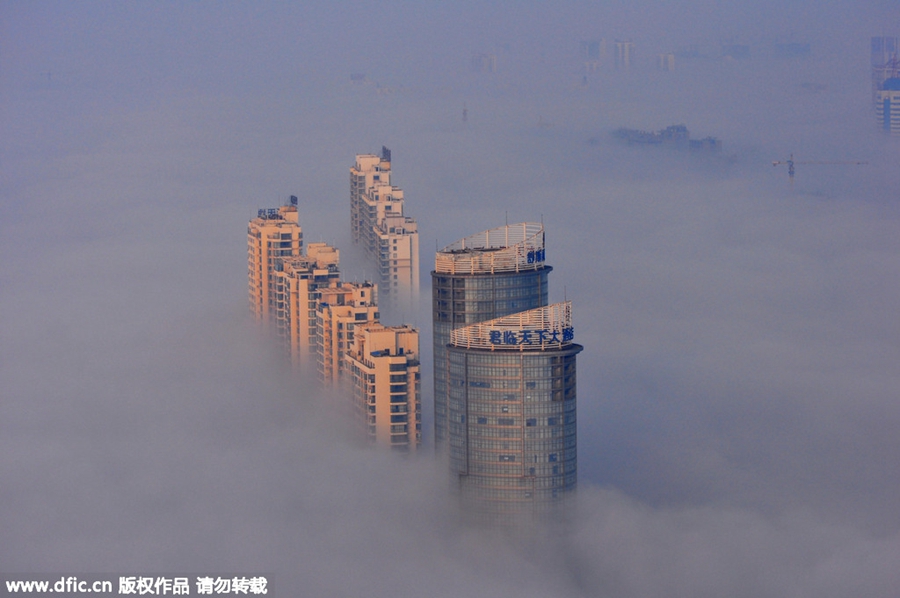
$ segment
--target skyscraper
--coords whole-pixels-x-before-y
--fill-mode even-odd
[[[464,505],[476,518],[503,523],[526,517],[540,518],[550,513],[565,495],[575,489],[577,474],[576,433],[576,356],[583,348],[574,342],[570,302],[565,302],[537,308],[454,329],[451,333],[444,370],[448,385],[449,459],[450,470],[457,478]]]
[[[291,197],[291,205],[268,209],[260,209],[257,216],[248,223],[248,259],[249,299],[251,311],[261,320],[267,324],[274,320],[276,310],[285,308],[276,301],[276,278],[274,273],[281,268],[282,259],[301,256],[302,250],[302,230],[299,224],[296,197]]]
[[[319,380],[327,384],[338,384],[344,373],[344,355],[354,339],[355,327],[376,322],[379,318],[377,303],[377,287],[370,283],[354,283],[344,282],[336,286],[320,289],[316,312],[316,324],[317,348],[316,355]]]
[[[545,264],[544,233],[543,225],[538,223],[520,223],[487,230],[462,239],[437,252],[432,274],[435,435],[436,448],[440,452],[446,451],[449,434],[448,421],[448,385],[446,365],[452,329],[547,305],[548,299],[548,274],[553,269]]]
[[[877,105],[879,101],[878,92],[884,90],[884,86],[888,79],[897,78],[900,67],[900,38],[893,36],[877,36],[871,38],[871,58],[873,102]]]
[[[383,146],[381,156],[370,154],[357,155],[355,164],[350,169],[351,226],[352,237],[354,242],[359,244],[367,233],[363,229],[362,213],[364,209],[363,198],[369,188],[373,187],[376,183],[390,185],[391,169],[391,159],[390,150]],[[374,219],[367,213],[366,220],[370,222]]]
[[[876,119],[879,127],[884,131],[892,135],[900,135],[900,78],[890,78],[883,82],[881,87],[876,93],[875,97]]]
[[[621,70],[628,70],[631,68],[634,43],[632,40],[616,40],[614,45],[615,49],[615,68]]]
[[[351,229],[354,242],[363,246],[376,271],[375,280],[379,286],[382,302],[400,311],[414,311],[418,301],[419,275],[419,253],[417,221],[404,215],[404,199],[403,190],[391,184],[391,152],[383,146],[381,156],[371,155],[357,155],[355,165],[350,168]]]
[[[291,358],[292,364],[302,370],[313,363],[316,349],[316,311],[321,289],[336,286],[339,282],[339,251],[324,243],[312,243],[307,246],[305,256],[281,258],[281,268],[275,270],[275,305],[282,306],[275,310],[275,318],[279,335],[283,340]]]
[[[417,449],[421,441],[421,408],[419,346],[418,330],[407,325],[386,327],[378,323],[356,325],[355,332],[344,358],[345,362],[344,375],[348,378],[354,414],[370,442],[389,447],[395,451],[409,452]]]

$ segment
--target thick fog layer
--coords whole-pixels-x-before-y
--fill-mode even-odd
[[[0,572],[271,573],[279,596],[316,596],[891,597],[900,585],[900,438],[900,140],[884,137],[874,124],[868,54],[871,35],[900,35],[900,11],[894,2],[698,2],[411,3],[1,3],[0,11]],[[544,221],[552,300],[573,300],[578,358],[579,491],[563,527],[516,532],[476,529],[461,521],[441,467],[431,456],[431,374],[423,380],[426,446],[418,458],[400,459],[354,445],[329,407],[336,399],[293,377],[273,341],[258,330],[247,310],[246,222],[262,209],[297,194],[305,239],[339,246],[345,279],[364,278],[367,267],[350,242],[348,169],[357,153],[377,153],[384,144],[393,151],[393,176],[421,230],[423,299],[419,313],[388,316],[420,326],[425,369],[430,369],[429,275],[434,248],[503,222]],[[653,131],[684,123],[693,138],[717,137],[722,151],[707,153],[619,142],[611,133],[621,127]],[[630,69],[614,68],[614,40],[634,40]],[[657,54],[676,54],[673,72],[656,70]],[[604,39],[607,54],[592,58],[591,42]],[[792,154],[797,163],[793,183],[784,163]]]

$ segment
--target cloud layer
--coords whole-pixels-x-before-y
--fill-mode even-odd
[[[279,595],[507,596],[892,596],[900,582],[898,398],[900,345],[899,145],[873,130],[869,93],[867,39],[898,14],[889,3],[800,10],[788,30],[775,3],[736,6],[695,2],[684,13],[650,3],[595,6],[572,2],[553,9],[536,2],[511,13],[499,4],[429,7],[388,2],[382,10],[351,2],[342,13],[326,6],[233,5],[214,11],[178,4],[15,5],[3,11],[0,216],[0,572],[273,572]],[[349,277],[365,275],[349,239],[347,170],[354,156],[385,145],[393,149],[395,178],[420,226],[425,282],[431,247],[504,222],[544,219],[553,299],[574,300],[579,357],[579,492],[566,525],[512,533],[475,529],[461,521],[440,466],[427,456],[402,461],[357,447],[330,413],[334,398],[289,375],[282,357],[246,316],[245,224],[256,211],[298,194],[306,240],[337,243]],[[677,123],[724,140],[721,156],[701,156],[614,144],[608,131],[620,126],[654,129]],[[632,72],[581,73],[578,40],[634,36],[640,59]],[[653,53],[726,41],[751,45],[749,61],[680,61],[674,74],[651,70]],[[778,61],[770,49],[793,34],[813,48],[807,60]],[[861,166],[798,165],[794,184],[772,163],[795,152],[797,161],[867,161]],[[467,64],[476,51],[497,54],[498,73],[471,73]],[[422,349],[430,347],[428,304],[404,316],[423,329]],[[352,85],[350,73],[365,73],[367,84]]]

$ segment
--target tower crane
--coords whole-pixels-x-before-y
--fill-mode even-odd
[[[794,161],[793,157],[793,153],[791,153],[789,159],[782,161],[773,161],[772,163],[774,167],[785,163],[788,167],[788,171],[790,182],[793,183],[795,172],[795,164],[810,165],[863,165],[869,163],[865,161]]]

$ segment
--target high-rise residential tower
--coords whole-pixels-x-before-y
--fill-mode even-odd
[[[344,356],[354,338],[356,327],[377,322],[379,318],[377,303],[377,287],[370,283],[354,283],[344,282],[336,286],[320,289],[316,310],[317,344],[316,351],[317,369],[320,382],[328,384],[339,384],[345,369]]]
[[[291,357],[292,364],[301,370],[313,364],[316,348],[316,312],[321,289],[336,286],[339,282],[339,250],[324,243],[310,243],[306,249],[306,256],[281,258],[281,267],[275,269],[275,303],[278,307],[274,313],[279,335],[283,340]]]
[[[280,269],[284,258],[301,256],[303,243],[302,238],[302,230],[299,223],[296,197],[292,196],[290,205],[269,209],[259,209],[257,218],[250,220],[248,227],[248,262],[249,296],[251,310],[257,318],[266,323],[274,321],[276,310],[285,308],[276,299],[276,279],[275,272]]]
[[[895,136],[900,136],[900,78],[890,78],[883,82],[880,89],[876,91],[875,100],[876,118],[878,126],[885,132]]]
[[[446,452],[449,433],[448,383],[446,366],[452,330],[480,322],[548,305],[548,276],[552,268],[545,263],[544,230],[541,223],[519,223],[487,230],[459,240],[437,252],[432,278],[433,294],[433,328],[435,443],[439,453]]]
[[[900,56],[900,38],[893,36],[876,36],[871,38],[871,60],[873,101],[877,102],[876,94],[883,86],[887,79],[898,76],[897,70],[900,65],[897,60]]]
[[[383,326],[379,322],[356,326],[353,338],[345,355],[344,375],[348,382],[355,418],[360,424],[370,442],[388,447],[395,451],[407,452],[416,451],[421,441],[421,417],[419,343],[418,330],[409,326]]]
[[[351,224],[351,230],[354,243],[359,243],[364,240],[367,233],[364,229],[362,212],[366,209],[363,203],[363,197],[371,187],[377,184],[385,184],[390,185],[391,175],[391,155],[389,149],[383,146],[381,156],[370,154],[357,155],[355,164],[350,169]],[[364,216],[367,222],[371,222],[374,217],[368,213]]]
[[[574,342],[570,302],[564,302],[525,311],[454,329],[451,333],[443,372],[448,383],[449,461],[451,473],[456,476],[464,505],[476,518],[499,523],[512,522],[520,518],[539,518],[552,513],[554,507],[576,486],[576,356],[583,348]]]
[[[632,63],[632,58],[634,46],[634,42],[631,40],[616,40],[614,44],[615,50],[615,68],[621,70],[630,70]]]
[[[415,310],[418,300],[419,276],[419,250],[417,221],[404,215],[404,197],[402,189],[391,184],[391,152],[386,148],[382,148],[382,155],[357,155],[355,165],[350,169],[351,229],[354,242],[363,246],[376,271],[375,280],[379,286],[382,302],[397,310],[406,312]]]

